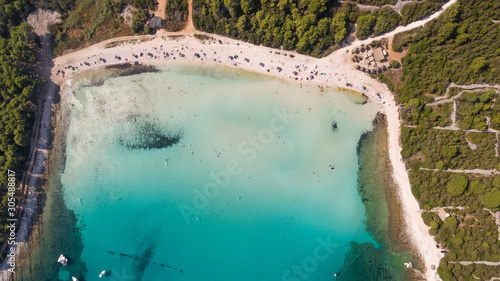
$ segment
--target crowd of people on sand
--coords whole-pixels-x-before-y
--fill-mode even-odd
[[[153,61],[166,61],[170,60],[190,62],[212,63],[243,68],[244,69],[267,73],[283,79],[294,80],[298,82],[305,83],[313,81],[319,84],[332,84],[334,78],[339,81],[334,81],[336,85],[354,88],[354,84],[349,82],[345,74],[334,73],[330,72],[327,65],[307,65],[303,63],[291,64],[285,60],[277,60],[263,61],[269,56],[262,56],[257,59],[249,56],[245,57],[244,52],[240,46],[235,53],[225,57],[221,57],[224,49],[215,50],[206,45],[203,48],[191,47],[183,45],[167,47],[161,44],[158,46],[153,46],[138,48],[140,46],[132,46],[127,50],[128,55],[113,53],[104,54],[105,50],[95,55],[89,56],[84,60],[79,62],[65,65],[57,65],[55,75],[64,78],[70,73],[73,74],[86,70],[107,65],[114,65],[122,63]],[[362,92],[367,92],[367,90],[359,88],[358,90]]]

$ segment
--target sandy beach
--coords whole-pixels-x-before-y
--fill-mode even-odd
[[[429,234],[429,228],[423,222],[418,201],[413,197],[407,171],[400,154],[401,149],[400,140],[401,125],[398,109],[392,95],[387,86],[354,69],[354,65],[350,63],[349,53],[355,47],[417,27],[436,17],[457,0],[451,0],[439,11],[429,17],[375,38],[348,43],[341,49],[324,58],[318,59],[291,52],[268,48],[197,31],[198,36],[194,36],[192,30],[177,33],[159,32],[155,35],[137,36],[110,39],[87,48],[54,58],[51,74],[51,80],[60,86],[72,76],[79,73],[108,66],[129,63],[156,64],[185,63],[207,64],[250,71],[304,84],[315,84],[319,86],[345,88],[355,90],[363,93],[379,106],[381,112],[387,115],[389,139],[389,154],[393,167],[393,178],[399,186],[399,196],[403,207],[402,211],[405,219],[407,233],[411,243],[424,264],[426,280],[440,280],[436,270],[431,270],[432,265],[437,268],[442,255],[436,245],[434,238]],[[43,167],[44,157],[34,163],[35,167]],[[50,104],[45,106],[43,112],[52,110]],[[47,116],[43,116],[41,123],[46,123]],[[376,96],[380,92],[381,98]]]

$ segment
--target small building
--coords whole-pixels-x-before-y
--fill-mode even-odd
[[[154,17],[150,22],[150,26],[153,28],[158,29],[164,28],[164,23],[161,17]]]
[[[373,54],[375,58],[378,62],[386,61],[386,58],[383,52],[383,49],[382,48],[378,48],[373,50]]]

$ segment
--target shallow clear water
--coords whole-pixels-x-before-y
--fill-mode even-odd
[[[352,102],[360,97],[332,90],[321,90],[313,86],[300,87],[296,84],[218,68],[170,66],[157,73],[148,73],[108,79],[101,85],[75,87],[67,133],[66,165],[61,177],[64,203],[77,216],[83,240],[82,257],[71,257],[85,262],[88,273],[70,272],[75,276],[90,280],[101,280],[98,276],[102,270],[110,271],[110,280],[332,280],[333,274],[343,268],[345,255],[351,241],[376,243],[365,229],[365,210],[357,190],[358,161],[356,147],[362,133],[372,129],[372,121],[378,108],[372,103],[362,104]],[[332,122],[337,123],[337,130],[332,130]]]

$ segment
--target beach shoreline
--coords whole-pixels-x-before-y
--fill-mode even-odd
[[[229,67],[262,74],[300,83],[316,84],[321,87],[333,87],[363,93],[378,105],[380,112],[387,116],[388,148],[394,181],[399,186],[398,193],[406,226],[406,233],[425,267],[426,280],[440,280],[436,271],[431,269],[432,264],[436,267],[443,256],[435,246],[434,238],[428,232],[429,228],[424,224],[420,214],[419,202],[413,196],[406,167],[400,154],[401,148],[400,140],[401,126],[398,109],[393,96],[387,86],[354,69],[349,60],[349,52],[357,46],[413,28],[417,27],[434,18],[451,5],[458,1],[450,0],[441,10],[425,19],[380,36],[362,41],[356,41],[324,58],[318,59],[287,51],[258,46],[216,35],[202,32],[195,33],[212,38],[210,44],[205,44],[191,34],[177,35],[165,32],[155,36],[135,36],[111,39],[54,59],[50,82],[61,86],[73,75],[79,73],[112,65],[120,65],[126,63],[139,63],[148,65],[173,63],[173,62],[209,64]],[[44,108],[43,112],[52,111],[52,108]],[[381,98],[377,98],[377,93],[381,94]],[[167,58],[164,53],[170,53]],[[352,86],[346,87],[347,82]],[[29,224],[21,227],[30,227]],[[38,163],[41,167],[44,163]]]
[[[407,225],[406,232],[416,253],[424,263],[426,280],[440,280],[435,270],[430,270],[433,264],[436,268],[443,256],[437,248],[434,239],[428,232],[429,228],[424,224],[420,214],[420,205],[413,196],[406,167],[400,154],[401,149],[400,142],[401,123],[399,117],[399,112],[392,94],[387,86],[354,69],[353,65],[349,63],[349,53],[352,48],[342,49],[324,58],[318,59],[290,52],[272,49],[214,35],[210,35],[215,43],[206,44],[192,36],[184,35],[171,38],[167,36],[145,37],[143,41],[137,41],[107,48],[111,42],[124,42],[124,38],[120,38],[115,41],[109,40],[55,59],[52,79],[60,85],[71,76],[84,71],[128,63],[137,63],[151,65],[174,63],[183,63],[213,65],[243,70],[266,75],[301,84],[311,84],[324,87],[353,90],[364,94],[379,107],[379,111],[387,116],[388,144],[388,151],[392,166],[394,182],[399,186],[398,195],[403,208],[401,211]],[[65,70],[65,78],[62,77],[62,70]],[[377,98],[377,93],[381,93],[381,98]],[[353,86],[347,88],[346,82]],[[169,53],[168,58],[163,53]],[[310,80],[311,74],[315,78]],[[58,75],[57,70],[61,71]]]

